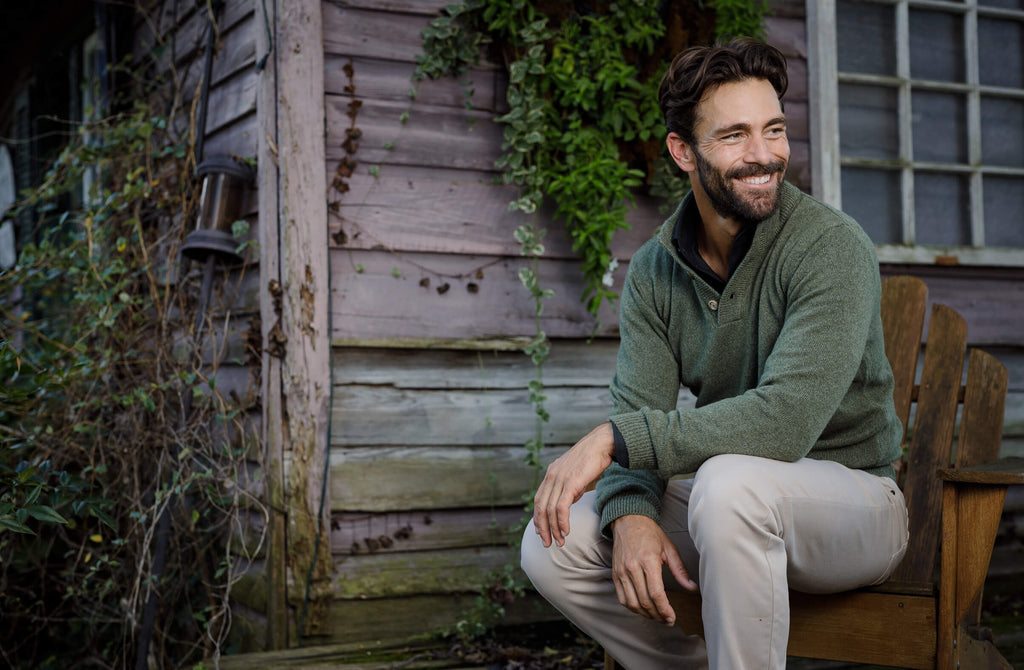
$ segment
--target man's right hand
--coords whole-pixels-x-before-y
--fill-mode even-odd
[[[696,591],[697,586],[687,573],[678,551],[661,527],[651,518],[640,515],[628,515],[616,519],[611,527],[613,535],[613,578],[619,602],[632,611],[670,626],[675,623],[675,614],[667,598],[662,575],[662,564],[667,565],[671,573],[686,590]]]

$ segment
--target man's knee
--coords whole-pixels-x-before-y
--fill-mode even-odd
[[[588,493],[572,507],[570,518],[570,532],[565,538],[565,545],[560,547],[553,543],[549,548],[544,546],[531,521],[525,529],[521,546],[521,567],[540,594],[547,596],[565,589],[570,582],[580,579],[587,580],[595,578],[594,570],[608,570],[610,566],[610,550],[607,542],[600,536],[600,519],[593,507],[592,493]]]
[[[754,457],[726,454],[708,459],[697,471],[689,501],[688,520],[692,535],[731,537],[749,530],[763,532],[766,525],[771,525],[771,508],[772,504],[770,492],[765,490],[762,460]]]

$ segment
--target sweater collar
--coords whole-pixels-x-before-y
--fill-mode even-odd
[[[756,224],[747,256],[754,255],[760,256],[761,252],[775,239],[797,206],[803,194],[799,189],[784,180],[780,198],[780,205],[772,216]],[[675,243],[676,230],[682,219],[691,208],[696,208],[692,190],[686,196],[674,212],[663,224],[658,236],[659,242],[681,266],[691,269],[689,264],[680,255]],[[734,273],[732,268],[730,268],[730,281]],[[738,265],[743,265],[742,260]]]

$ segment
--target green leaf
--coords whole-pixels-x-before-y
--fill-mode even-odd
[[[34,505],[25,507],[25,511],[34,518],[41,521],[66,525],[69,521],[51,507],[44,505]]]

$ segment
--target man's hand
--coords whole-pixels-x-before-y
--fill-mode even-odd
[[[563,455],[550,464],[534,498],[534,525],[545,547],[549,547],[553,539],[560,547],[564,545],[565,537],[569,532],[569,507],[581,497],[589,483],[598,477],[611,463],[614,450],[614,436],[610,422],[605,422],[592,430]]]
[[[675,623],[675,614],[667,598],[662,575],[662,564],[668,565],[670,571],[682,587],[695,592],[697,585],[688,575],[678,551],[660,526],[651,518],[640,515],[628,515],[616,519],[611,525],[613,536],[613,578],[619,602],[632,611],[670,626]]]

